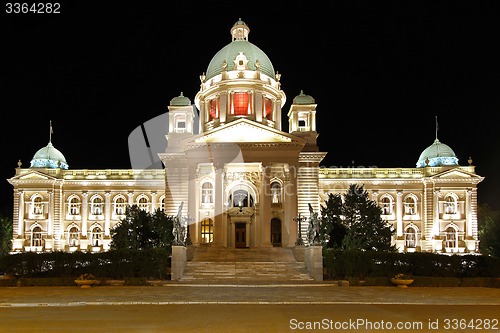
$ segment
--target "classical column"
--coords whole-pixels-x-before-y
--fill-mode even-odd
[[[271,222],[270,224],[271,216],[271,205],[270,186],[271,168],[271,164],[267,163],[263,163],[262,166],[263,170],[261,170],[262,178],[262,182],[261,189],[262,187],[261,202],[261,206],[260,223],[257,223],[261,225],[262,244],[264,246],[272,246],[271,241]]]
[[[82,223],[81,228],[82,226],[81,232],[83,237],[87,238],[88,228],[88,192],[83,190],[82,195],[82,205],[81,209]]]
[[[18,199],[19,204],[18,209],[18,216],[17,235],[19,236],[23,236],[24,232],[24,214],[25,208],[24,195],[24,191],[22,190],[18,190],[18,194],[19,200]]]
[[[434,211],[433,218],[433,232],[435,236],[439,235],[440,231],[439,218],[439,198],[440,190],[435,190],[434,192],[433,205],[433,213]]]
[[[128,194],[128,205],[131,206],[134,204],[133,199],[134,192],[133,191],[129,191]]]
[[[47,234],[49,238],[51,238],[53,233],[53,221],[54,211],[53,213],[54,207],[53,192],[54,191],[50,190],[48,192],[47,190],[48,198],[48,209],[47,228]]]
[[[397,190],[396,201],[397,199],[396,206],[396,210],[397,228],[396,226],[397,232],[397,236],[403,236],[403,205],[402,198],[403,194],[402,191]]]
[[[284,219],[283,223],[287,229],[288,237],[288,246],[294,246],[297,239],[298,233],[298,221],[293,220],[297,217],[298,213],[297,206],[298,208],[297,189],[297,165],[291,165],[292,170],[290,170],[290,167],[287,163],[284,167],[285,179],[283,191]]]
[[[466,205],[465,209],[466,219],[466,232],[468,237],[473,237],[472,215],[471,210],[471,201],[472,189],[468,188],[466,191],[466,201],[465,205]]]
[[[104,214],[105,221],[104,232],[104,236],[105,238],[109,238],[110,234],[110,219],[111,207],[110,198],[111,196],[110,191],[106,191],[105,194],[105,201]]]
[[[152,191],[151,194],[151,212],[154,213],[157,209],[158,206],[159,208],[159,203],[157,201],[157,193],[156,191]]]
[[[227,230],[225,230],[225,226],[223,224],[224,202],[223,203],[224,194],[223,177],[224,167],[223,163],[218,163],[214,165],[215,169],[215,179],[214,212],[214,243],[218,244],[222,244],[227,247]]]
[[[192,242],[198,243],[198,235],[196,231],[194,226],[192,228],[191,223],[192,220],[195,224],[194,225],[198,225],[198,216],[197,212],[198,200],[199,196],[198,195],[197,187],[196,166],[189,164],[188,167],[189,178],[188,179],[188,217],[194,217],[194,219],[187,220],[187,227],[189,230],[189,234]]]

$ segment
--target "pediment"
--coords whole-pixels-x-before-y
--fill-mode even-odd
[[[447,170],[445,171],[435,175],[431,178],[440,179],[461,179],[459,178],[466,179],[477,178],[481,178],[481,177],[473,173],[463,170],[459,168],[453,168],[455,169]]]
[[[183,144],[223,143],[295,143],[305,144],[306,140],[285,132],[280,131],[268,126],[243,118],[240,119],[195,136],[185,140],[183,140]]]
[[[31,171],[31,170],[26,173],[25,173],[12,177],[12,179],[23,180],[50,180],[55,179],[55,178],[42,173],[37,171]]]

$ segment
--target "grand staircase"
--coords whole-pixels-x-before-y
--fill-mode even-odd
[[[195,248],[193,259],[188,261],[184,273],[178,282],[207,283],[238,284],[290,283],[310,283],[315,280],[308,274],[306,266],[304,262],[298,262],[295,258],[291,248],[282,247],[260,248],[229,248],[217,246],[201,246]]]

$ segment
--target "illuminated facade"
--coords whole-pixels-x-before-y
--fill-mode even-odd
[[[280,77],[264,52],[248,41],[249,27],[240,20],[231,28],[232,40],[213,57],[206,71],[200,77],[201,84],[192,104],[190,99],[182,95],[171,99],[165,131],[168,144],[164,152],[158,154],[164,168],[117,170],[71,170],[63,155],[50,142],[36,153],[29,167],[23,168],[20,162],[15,175],[8,180],[14,187],[14,218],[13,252],[82,251],[99,252],[109,250],[112,229],[124,216],[126,206],[135,204],[149,211],[160,209],[174,216],[182,205],[182,215],[189,217],[190,239],[195,246],[210,244],[227,247],[294,247],[299,233],[296,216],[309,216],[309,203],[317,213],[329,193],[344,193],[352,183],[362,184],[373,200],[379,203],[383,216],[396,230],[393,242],[401,252],[426,251],[442,253],[477,253],[478,244],[477,223],[477,184],[483,180],[472,165],[460,166],[452,149],[438,140],[423,151],[414,168],[324,168],[319,165],[327,153],[320,150],[317,144],[316,105],[314,98],[301,92],[294,98],[288,111],[288,132],[282,132],[282,109],[287,97],[281,88]],[[301,234],[305,235],[307,224],[303,222]]]

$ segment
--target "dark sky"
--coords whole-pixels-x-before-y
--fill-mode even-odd
[[[499,109],[499,70],[500,1],[341,1],[213,2],[141,1],[133,2],[73,0],[61,3],[60,14],[6,14],[4,8],[0,20],[2,47],[0,118],[4,129],[1,133],[3,153],[0,165],[0,207],[8,213],[12,206],[12,187],[5,179],[12,177],[19,158],[26,168],[35,152],[49,142],[49,121],[55,130],[51,141],[65,156],[71,169],[131,168],[127,136],[139,125],[166,112],[170,100],[182,92],[193,101],[200,84],[199,77],[217,52],[231,41],[230,28],[240,17],[250,28],[249,41],[263,50],[279,73],[287,101],[283,109],[283,130],[288,131],[286,116],[292,99],[302,90],[316,99],[320,150],[329,152],[322,165],[341,167],[414,167],[422,151],[434,142],[436,115],[439,123],[438,139],[453,149],[463,166],[471,155],[477,173],[487,178],[479,186],[479,201],[500,210],[500,201],[496,196],[500,187],[500,140],[497,116]]]

